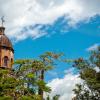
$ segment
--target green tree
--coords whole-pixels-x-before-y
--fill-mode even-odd
[[[64,54],[60,53],[47,52],[45,53],[44,54],[40,56],[40,59],[44,65],[43,69],[41,69],[41,70],[40,74],[41,72],[40,80],[44,80],[45,76],[44,78],[45,74],[45,72],[47,72],[49,70],[53,69],[55,64],[55,60],[60,60],[60,57]],[[43,90],[42,92],[41,87],[39,90],[39,94],[42,95],[42,99],[43,97]]]
[[[55,95],[53,98],[53,100],[59,100],[60,95]]]
[[[53,69],[53,68],[55,64],[54,62],[60,58],[61,54],[56,54],[51,52],[47,52],[43,54],[43,56],[42,54],[38,60],[16,60],[15,65],[16,63],[16,76],[18,76],[18,78],[22,80],[21,86],[23,86],[23,90],[22,88],[23,91],[20,93],[27,93],[28,95],[32,94],[29,92],[35,93],[33,94],[37,94],[38,92],[39,97],[40,95],[42,100],[43,100],[43,92],[50,92],[51,89],[50,88],[46,86],[45,78],[44,75],[45,77],[45,72],[47,72],[49,70]],[[25,85],[26,83],[26,87],[25,89]]]
[[[55,64],[55,60],[59,60],[59,59],[61,55],[62,54],[56,54],[51,52],[47,52],[45,53],[38,58],[40,59],[20,59],[15,61],[14,66],[14,70],[12,69],[0,69],[0,100],[43,100],[43,92],[49,92],[52,90],[46,85],[45,78],[45,72],[47,72],[47,71],[52,69],[53,68]],[[57,98],[57,97],[58,96],[54,97]]]
[[[33,100],[42,100],[42,98],[40,94],[38,92],[40,88],[41,90],[46,92],[50,92],[50,88],[46,86],[46,84],[44,80],[40,80],[41,72],[40,74],[41,70],[42,68],[43,70],[44,64],[39,60],[16,60],[16,62],[15,62],[17,67],[18,67],[16,71],[15,70],[17,78],[21,80],[20,87],[21,85],[21,88],[19,87],[20,94],[21,92],[23,96],[24,95],[25,97],[22,98],[26,98],[26,95],[28,97],[32,96],[30,97],[36,98]],[[36,99],[37,97],[41,99]]]
[[[90,56],[89,59],[86,60],[82,58],[80,58],[74,61],[74,67],[76,67],[80,73],[80,77],[83,81],[83,84],[77,84],[75,89],[73,90],[76,95],[76,99],[79,100],[99,100],[100,98],[100,47],[98,47],[98,49],[94,51],[92,51]]]
[[[20,81],[21,80],[16,79],[16,77],[13,71],[9,69],[0,69],[0,100],[12,100],[12,99],[16,100],[16,97],[19,96],[15,94],[17,94],[17,88],[15,88],[19,85]]]

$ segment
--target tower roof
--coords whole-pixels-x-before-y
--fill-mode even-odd
[[[12,50],[13,51],[14,51],[13,48],[12,44],[10,40],[8,38],[4,33],[5,29],[5,27],[0,27],[0,48],[7,48]]]

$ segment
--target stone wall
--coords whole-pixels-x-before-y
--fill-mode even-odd
[[[12,64],[14,59],[14,56],[12,51],[8,49],[1,49],[0,51],[1,51],[0,55],[1,53],[1,65],[0,63],[1,66],[0,67],[3,67],[12,68]],[[5,66],[4,61],[5,56],[7,59],[8,57],[7,66]]]

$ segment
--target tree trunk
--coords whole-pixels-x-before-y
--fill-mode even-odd
[[[39,89],[39,90],[38,94],[42,97],[40,98],[43,100],[43,91],[40,87]],[[40,80],[43,80],[44,82],[44,70],[42,70],[41,73]]]

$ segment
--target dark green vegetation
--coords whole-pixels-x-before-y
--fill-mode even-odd
[[[100,47],[98,47],[98,49],[94,51],[92,51],[90,56],[89,59],[86,60],[82,58],[80,58],[74,61],[74,68],[75,66],[78,70],[80,74],[80,78],[83,80],[83,84],[77,84],[75,89],[73,90],[76,95],[75,99],[73,100],[100,100]]]
[[[55,63],[56,60],[60,60],[59,59],[62,54],[57,54],[50,52],[46,52],[46,53],[40,56],[39,59],[30,60],[24,59],[26,60],[16,60],[14,65],[15,67],[15,69],[14,70],[6,69],[0,69],[0,100],[43,100],[43,92],[50,92],[51,90],[47,85],[46,87],[46,82],[44,81],[45,73],[46,71],[50,70],[54,67]],[[55,95],[54,100],[57,100],[58,96],[56,96]]]

